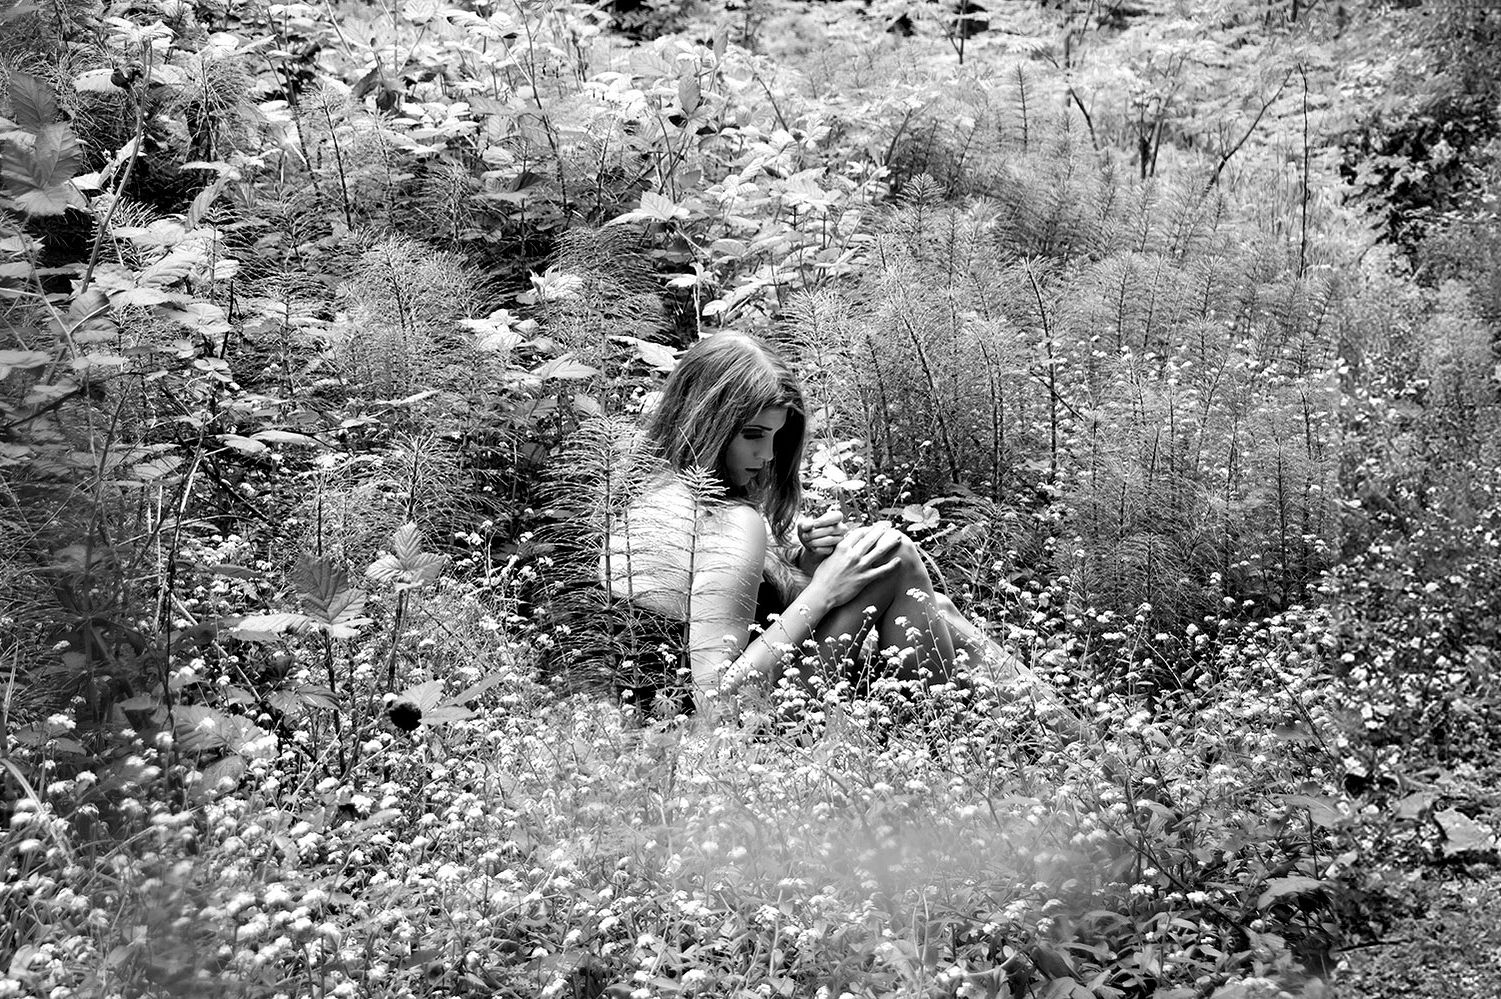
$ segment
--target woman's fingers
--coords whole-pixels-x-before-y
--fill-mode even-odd
[[[849,531],[836,546],[847,551],[858,560],[869,561],[898,546],[905,540],[905,535],[893,528],[889,522],[882,521],[871,525],[855,528]]]
[[[842,511],[837,508],[833,508],[816,517],[806,516],[799,519],[797,529],[799,539],[805,547],[817,545],[824,548],[831,540],[835,542],[846,534],[847,530],[843,523],[844,516]]]
[[[869,545],[863,556],[864,560],[870,564],[886,558],[906,540],[906,536],[888,525],[882,530],[874,532]]]
[[[901,565],[901,557],[894,557],[882,563],[877,564],[864,570],[864,578],[867,583],[872,582],[896,570]]]

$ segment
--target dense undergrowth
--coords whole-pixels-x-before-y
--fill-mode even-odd
[[[44,0],[0,13],[8,117],[0,121],[0,420],[5,837],[0,847],[0,995],[243,995],[1263,997],[1328,994],[1343,952],[1414,916],[1413,876],[1495,861],[1501,532],[1494,261],[1499,127],[1483,101],[1499,18],[1477,6],[1008,4],[984,16],[938,3],[694,4],[117,5]],[[587,537],[617,421],[637,414],[681,346],[720,327],[756,328],[798,354],[816,404],[809,502],[896,520],[925,545],[950,594],[1055,688],[1082,726],[1002,680],[917,697],[833,691],[798,733],[774,727],[768,692],[747,693],[740,728],[645,722],[612,703],[598,670],[573,660],[589,636],[557,626],[568,553]],[[1429,73],[1395,58],[1416,37]]]

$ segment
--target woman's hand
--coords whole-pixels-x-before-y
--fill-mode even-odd
[[[803,550],[798,560],[801,569],[811,574],[829,557],[842,539],[849,533],[849,529],[844,523],[844,514],[839,508],[833,507],[817,517],[802,517],[797,522],[797,538]]]
[[[901,561],[898,550],[906,536],[883,520],[867,527],[858,527],[845,533],[818,567],[808,588],[819,588],[831,607],[837,607],[852,600],[869,585],[897,568]]]

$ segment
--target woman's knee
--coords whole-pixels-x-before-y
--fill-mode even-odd
[[[897,560],[895,574],[907,581],[918,581],[923,585],[928,585],[930,581],[927,568],[920,549],[910,536],[901,533],[900,540],[893,553],[893,557]]]

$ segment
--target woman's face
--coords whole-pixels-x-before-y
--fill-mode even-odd
[[[789,410],[784,406],[771,406],[761,410],[740,428],[727,446],[724,462],[733,487],[743,488],[749,485],[772,460],[775,435],[785,426]]]

